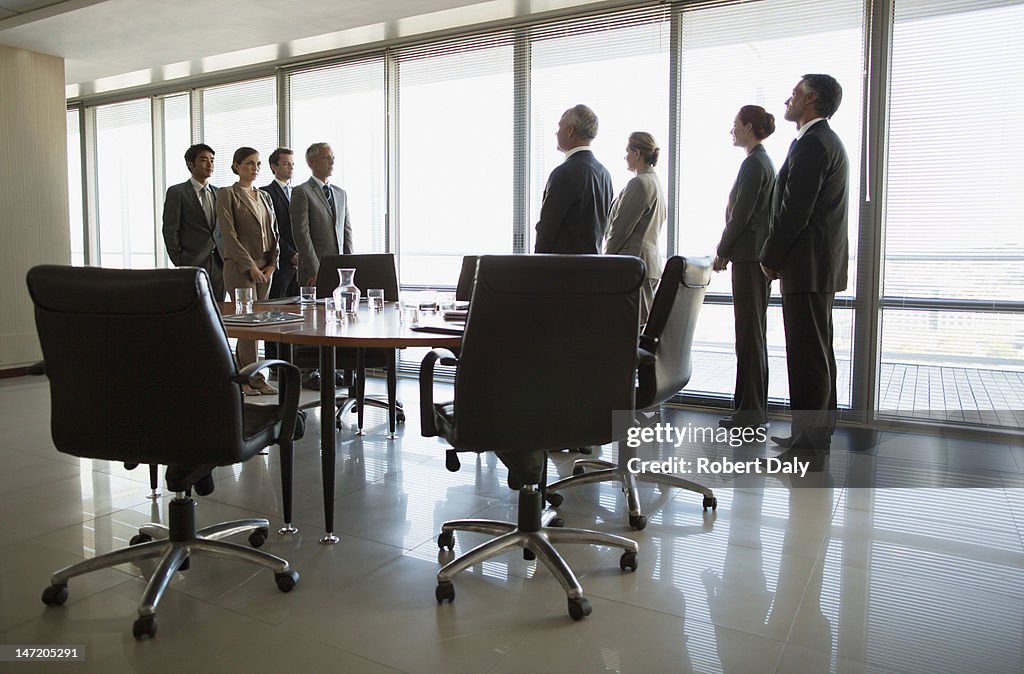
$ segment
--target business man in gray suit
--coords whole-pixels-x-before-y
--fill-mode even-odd
[[[214,207],[217,188],[208,182],[214,171],[214,151],[210,146],[201,143],[189,147],[184,156],[186,165],[192,177],[186,182],[169,187],[166,194],[162,222],[162,231],[168,256],[177,267],[196,266],[207,270],[216,299],[223,300],[226,293],[223,279],[223,260],[216,244],[216,239],[219,235]]]
[[[589,146],[598,132],[598,119],[594,111],[584,105],[577,105],[562,113],[556,134],[558,149],[565,153],[565,160],[551,172],[544,193],[539,220],[536,226],[535,253],[600,254],[613,197],[613,188],[609,172],[595,157]]]
[[[798,133],[778,174],[773,196],[772,228],[759,256],[762,268],[769,280],[780,279],[792,415],[792,436],[771,438],[793,456],[821,456],[829,450],[837,413],[837,376],[833,342],[832,310],[835,293],[846,289],[848,266],[848,207],[849,163],[843,144],[828,123],[842,100],[842,89],[834,77],[809,73],[796,85],[787,103],[785,118],[796,123]]]
[[[298,253],[298,278],[301,285],[315,285],[321,259],[326,255],[353,253],[352,234],[346,192],[339,187],[328,182],[333,172],[334,156],[330,145],[326,143],[314,143],[306,150],[305,159],[313,174],[309,180],[293,189],[289,210],[295,247]]]

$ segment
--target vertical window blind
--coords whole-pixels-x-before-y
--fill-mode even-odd
[[[314,142],[328,142],[336,158],[331,181],[347,191],[355,248],[360,253],[385,252],[385,230],[388,205],[387,178],[387,130],[384,58],[379,55],[367,58],[290,74],[288,92],[291,146],[295,153],[294,186],[308,180],[312,174],[305,160],[305,151]],[[272,177],[269,162],[265,161],[268,182]]]

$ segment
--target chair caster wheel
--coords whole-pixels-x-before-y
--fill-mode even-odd
[[[440,550],[454,550],[455,541],[453,532],[442,532],[437,539],[437,543]]]
[[[638,568],[637,553],[632,551],[625,551],[620,558],[620,569],[625,572],[626,570],[635,572]]]
[[[286,593],[291,591],[298,583],[300,579],[298,572],[294,570],[281,573],[275,573],[275,579],[278,589],[282,592]]]
[[[577,599],[570,598],[568,601],[568,611],[571,618],[576,621],[581,620],[592,613],[592,608],[590,602],[585,598],[582,597]]]
[[[43,603],[49,606],[62,606],[66,601],[69,594],[66,583],[62,585],[51,585],[44,590],[41,598]]]
[[[133,625],[132,631],[133,635],[136,640],[142,640],[145,638],[154,638],[157,632],[157,625],[155,616],[151,615],[136,619]]]
[[[181,563],[178,568],[178,571],[187,571],[190,567],[190,557],[186,557]]]
[[[594,451],[594,448],[590,446],[581,446],[583,447],[572,448],[580,454],[585,455],[592,455]]]
[[[572,475],[574,476],[583,475],[586,469],[582,466],[574,466],[572,471]]]
[[[455,592],[453,583],[449,581],[443,581],[438,583],[437,587],[435,589],[435,597],[438,604],[442,604],[445,601],[453,602],[455,597]]]
[[[397,412],[396,413],[396,423],[405,423],[406,421],[406,415],[403,411],[399,411]]]
[[[531,550],[527,548],[523,548],[523,559],[527,561],[532,561],[536,559],[536,554]]]
[[[716,511],[718,503],[716,497],[710,497],[704,496],[702,506],[705,513],[710,506],[712,511]]]
[[[132,546],[144,543],[150,542],[153,540],[151,536],[143,533],[139,533],[131,537],[129,541],[129,545]]]
[[[554,507],[558,507],[563,504],[564,499],[563,495],[559,493],[547,492],[546,499],[549,504]]]
[[[564,519],[559,517],[554,517],[548,524],[549,527],[560,528],[564,527],[565,525]]]
[[[261,529],[251,533],[248,539],[250,545],[255,548],[259,548],[266,542],[269,531]]]
[[[648,521],[645,515],[629,515],[629,523],[630,527],[638,531],[645,529]]]

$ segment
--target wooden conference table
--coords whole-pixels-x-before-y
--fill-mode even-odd
[[[304,314],[303,322],[272,324],[253,327],[226,326],[228,336],[241,339],[257,339],[282,343],[282,359],[290,359],[291,345],[314,345],[319,347],[321,382],[332,382],[335,365],[334,346],[364,350],[370,348],[435,347],[457,347],[461,342],[461,335],[414,331],[400,323],[400,317],[394,302],[388,302],[382,312],[371,312],[365,304],[344,325],[326,325],[323,304],[303,308],[298,305],[256,304],[254,311],[281,311]],[[326,535],[319,542],[332,545],[340,539],[333,533],[334,519],[336,428],[334,420],[336,409],[336,395],[332,386],[321,386],[320,404],[321,414],[321,435],[320,442]],[[234,304],[221,302],[221,311],[226,314],[234,312]],[[350,407],[355,401],[344,396],[343,405]],[[440,325],[441,321],[439,317],[430,323]]]

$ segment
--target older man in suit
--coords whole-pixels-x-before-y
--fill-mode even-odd
[[[771,438],[793,456],[821,456],[829,450],[837,412],[837,376],[833,342],[832,309],[835,293],[846,289],[848,266],[848,209],[849,163],[843,144],[828,123],[842,100],[842,89],[833,77],[820,74],[807,74],[798,82],[786,104],[785,118],[796,123],[798,133],[778,174],[773,196],[772,228],[759,256],[762,268],[769,280],[780,279],[781,286],[792,416],[792,436]]]
[[[346,192],[338,186],[328,183],[333,172],[334,156],[330,145],[326,143],[315,143],[307,149],[305,157],[313,175],[309,180],[293,190],[289,211],[295,246],[298,254],[298,279],[302,285],[315,285],[321,259],[326,255],[353,253],[352,234]]]
[[[293,237],[290,215],[290,204],[292,188],[290,183],[294,168],[294,153],[290,149],[281,147],[274,150],[269,157],[269,163],[275,178],[269,184],[260,188],[270,196],[274,209],[278,228],[280,251],[280,264],[272,279],[268,297],[277,298],[299,295],[299,288],[296,277],[296,266],[298,262],[298,256]]]
[[[215,297],[219,300],[224,300],[223,261],[216,242],[218,236],[215,208],[217,188],[208,182],[214,171],[214,151],[210,146],[201,143],[189,147],[184,156],[186,165],[191,175],[188,181],[168,187],[165,199],[162,222],[162,231],[168,256],[177,267],[195,266],[205,268],[210,278]]]
[[[598,132],[598,119],[594,111],[584,105],[577,105],[562,113],[556,135],[559,150],[565,153],[565,160],[550,174],[544,193],[539,220],[536,226],[535,253],[600,254],[601,246],[608,224],[608,217],[613,197],[613,188],[609,172],[594,156],[589,146]]]

